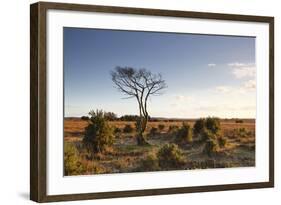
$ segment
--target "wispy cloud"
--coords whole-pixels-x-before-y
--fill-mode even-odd
[[[244,94],[255,91],[256,89],[256,81],[252,79],[244,82],[239,86],[218,86],[214,88],[215,92],[219,93],[220,94],[231,94],[229,95],[236,94]]]
[[[209,62],[208,67],[215,67],[217,65],[214,63],[210,63]]]
[[[256,81],[254,80],[251,80],[244,82],[243,87],[246,89],[252,90],[256,88]]]
[[[187,96],[179,94],[180,95],[175,95],[173,98],[171,103],[169,104],[173,107],[176,107],[185,106],[193,101],[193,97],[189,96]]]
[[[227,64],[232,70],[232,74],[238,79],[245,78],[251,78],[255,77],[256,73],[256,68],[254,63],[248,63],[236,62],[232,62]]]
[[[193,98],[191,96],[179,95],[175,95],[176,100],[179,101],[191,101]]]
[[[238,62],[231,62],[233,63],[228,63],[228,66],[233,67],[238,67],[249,66],[249,64],[242,63]]]
[[[244,94],[255,91],[256,89],[256,81],[254,80],[249,80],[245,82],[240,87],[238,91],[240,92],[238,93]]]
[[[232,74],[237,78],[239,79],[243,78],[250,77],[250,78],[255,77],[256,73],[256,67],[252,66],[254,67],[237,67],[232,70]]]
[[[223,93],[227,93],[231,91],[231,87],[227,86],[219,86],[215,87],[216,92]]]
[[[247,111],[251,110],[251,111],[256,109],[256,106],[252,105],[247,105],[235,106],[226,104],[222,104],[220,105],[203,106],[200,106],[199,108],[200,110],[209,111],[220,111],[224,110],[231,111],[239,111],[243,110]]]

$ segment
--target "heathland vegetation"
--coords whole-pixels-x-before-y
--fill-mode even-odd
[[[160,95],[168,87],[160,74],[153,74],[149,71],[145,69],[137,69],[126,67],[118,67],[111,73],[112,81],[116,88],[128,98],[132,98],[136,99],[139,115],[126,115],[119,117],[114,113],[101,110],[92,110],[87,115],[80,118],[65,118],[64,129],[64,171],[65,175],[76,175],[91,174],[157,171],[187,169],[219,168],[253,166],[255,165],[255,120],[251,119],[220,119],[215,117],[211,117],[195,119],[174,119],[154,118],[149,116],[148,109],[148,98]]]
[[[70,118],[65,118],[64,137],[65,145],[64,149],[65,175],[75,175],[130,172],[190,169],[221,168],[234,167],[255,166],[255,121],[251,119],[243,119],[242,122],[237,122],[237,119],[222,119],[211,117],[196,119],[154,119],[148,122],[147,127],[143,135],[147,143],[139,146],[137,138],[138,132],[136,122],[132,115],[131,121],[124,121],[122,117],[112,120],[108,120],[106,112],[99,110],[89,112],[88,119]]]

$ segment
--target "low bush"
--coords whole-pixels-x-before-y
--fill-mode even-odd
[[[89,124],[85,129],[85,135],[83,139],[83,141],[84,145],[94,153],[99,152],[103,152],[107,149],[105,148],[112,146],[114,138],[112,126],[111,128],[107,121],[104,117],[104,114],[102,110],[98,110],[95,112],[91,111],[91,116]]]
[[[167,170],[171,169],[182,168],[183,166],[186,162],[183,157],[183,154],[181,150],[177,145],[172,143],[173,144],[166,144],[158,151],[157,156],[159,161],[159,165],[162,169]]]
[[[212,117],[208,117],[207,119],[206,117],[205,124],[206,128],[210,130],[213,134],[218,134],[221,129],[220,122],[219,118]]]
[[[179,128],[178,126],[174,125],[170,125],[169,128],[169,132],[172,133],[176,132]]]
[[[220,143],[218,139],[222,137],[219,137],[208,129],[206,128],[205,127],[201,133],[201,141],[205,143],[203,151],[203,153],[207,154],[210,157],[217,153],[217,152],[219,148],[219,143]],[[226,143],[226,141],[221,140],[221,143]],[[224,146],[226,144],[222,145]]]
[[[238,137],[242,137],[242,138],[251,136],[252,132],[248,130],[245,128],[238,128],[240,129],[235,129],[235,135],[238,135]]]
[[[201,142],[205,143],[203,150],[203,153],[207,154],[210,157],[219,152],[219,148],[223,148],[227,144],[227,140],[225,137],[215,134],[210,130],[206,128],[205,128],[201,131],[200,135],[201,139]]]
[[[106,173],[106,171],[107,171],[105,167],[98,163],[94,161],[88,160],[83,160],[82,159],[81,164],[83,168],[83,173],[80,174],[99,174]]]
[[[128,168],[129,170],[132,162],[130,161],[130,157],[127,158],[117,158],[117,159],[113,161],[113,167],[112,167],[115,171],[113,172],[117,172],[120,173],[128,171]]]
[[[73,175],[78,175],[83,172],[83,167],[80,161],[79,162],[79,157],[78,152],[74,144],[70,143],[65,143],[64,146],[64,175],[68,176]]]
[[[79,155],[76,146],[72,143],[65,143],[64,146],[64,175],[69,176],[75,175],[94,174],[104,173],[106,171],[104,167],[98,164],[91,160],[88,160]]]
[[[120,138],[122,136],[122,132],[123,130],[122,129],[118,127],[115,127],[113,128],[114,132],[115,138]]]
[[[205,146],[203,152],[204,153],[208,155],[210,157],[211,157],[215,154],[217,153],[219,146],[217,141],[213,139],[210,138],[210,139],[206,141]]]
[[[158,129],[161,131],[163,131],[165,127],[165,125],[163,124],[158,124]]]
[[[192,169],[200,169],[217,168],[226,168],[231,167],[233,166],[231,162],[219,162],[213,159],[206,159],[208,160],[200,161],[191,161],[189,164],[189,168]]]
[[[201,141],[204,141],[209,139],[210,137],[213,138],[219,135],[221,130],[220,122],[219,118],[211,117],[207,117],[209,118],[201,118],[197,120],[196,121],[193,127],[193,133],[194,137]]]
[[[200,134],[200,141],[205,142],[211,139],[212,140],[216,140],[216,137],[218,137],[209,130],[210,129],[204,128],[203,129]]]
[[[142,160],[141,159],[140,165],[138,169],[140,171],[156,171],[160,170],[159,163],[157,156],[153,153],[151,153],[147,155],[147,157]]]
[[[148,134],[152,135],[156,135],[158,133],[158,129],[156,127],[152,127],[150,130],[150,133]]]
[[[118,127],[117,126],[114,130],[114,133],[117,134],[118,134],[122,132],[122,129]]]
[[[131,124],[126,124],[124,128],[123,127],[123,132],[126,133],[131,133],[135,130],[134,129]]]
[[[199,137],[199,136],[205,127],[205,119],[203,118],[199,118],[201,119],[196,120],[194,125],[193,128],[193,134],[195,137]]]
[[[215,160],[209,159],[208,160],[198,161],[199,160],[189,162],[189,168],[192,169],[200,169],[215,168]]]
[[[221,147],[225,147],[225,146],[227,142],[226,138],[221,136],[222,137],[219,137],[217,138],[219,146]]]
[[[177,135],[176,141],[180,143],[191,143],[193,139],[192,138],[192,130],[189,124],[185,123],[183,123],[182,127],[178,130]]]

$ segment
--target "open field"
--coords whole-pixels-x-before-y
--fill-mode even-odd
[[[220,120],[220,134],[225,140],[222,146],[218,146],[215,153],[211,155],[205,153],[204,150],[206,143],[201,140],[194,138],[190,143],[179,143],[177,140],[177,135],[174,130],[181,128],[183,124],[183,120],[170,121],[166,120],[154,122],[148,122],[145,134],[150,145],[141,146],[137,144],[135,137],[137,133],[135,129],[135,122],[119,121],[108,121],[109,125],[115,129],[114,135],[115,137],[113,146],[106,150],[106,152],[93,154],[86,150],[82,142],[84,134],[85,128],[88,124],[87,121],[76,118],[65,118],[64,123],[64,143],[69,147],[64,149],[75,153],[75,160],[79,162],[79,169],[65,175],[97,174],[110,173],[139,172],[137,171],[154,171],[184,169],[224,168],[231,167],[240,167],[255,166],[255,119],[244,119],[240,122],[236,120]],[[157,154],[161,148],[166,144],[172,144],[174,142],[181,151],[181,162],[179,166],[166,167],[162,168],[157,165],[162,161],[155,162]],[[124,132],[124,127],[129,124],[134,129],[128,132]],[[196,120],[184,120],[192,128]],[[73,155],[69,155],[68,159],[65,155],[65,160],[73,159]],[[150,131],[154,128],[154,132]]]

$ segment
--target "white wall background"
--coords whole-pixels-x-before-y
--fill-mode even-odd
[[[29,196],[29,4],[36,1],[17,0],[1,1],[0,14],[1,16],[0,39],[0,126],[1,130],[0,135],[0,204],[30,204],[34,203],[28,200]],[[62,2],[69,2],[93,4],[138,7],[182,10],[212,12],[230,13],[256,15],[266,15],[275,16],[275,123],[276,127],[275,132],[275,143],[276,185],[274,189],[264,189],[231,191],[175,195],[146,197],[111,199],[91,201],[65,202],[59,204],[90,204],[94,203],[98,205],[119,204],[125,205],[154,203],[155,204],[214,204],[218,205],[227,203],[229,205],[236,204],[270,204],[280,200],[281,190],[281,179],[280,177],[281,165],[279,156],[281,155],[281,130],[280,126],[281,120],[281,113],[280,106],[281,94],[280,90],[281,86],[280,58],[281,15],[279,1],[277,0],[208,0],[141,0],[77,0],[71,1],[59,0]]]

